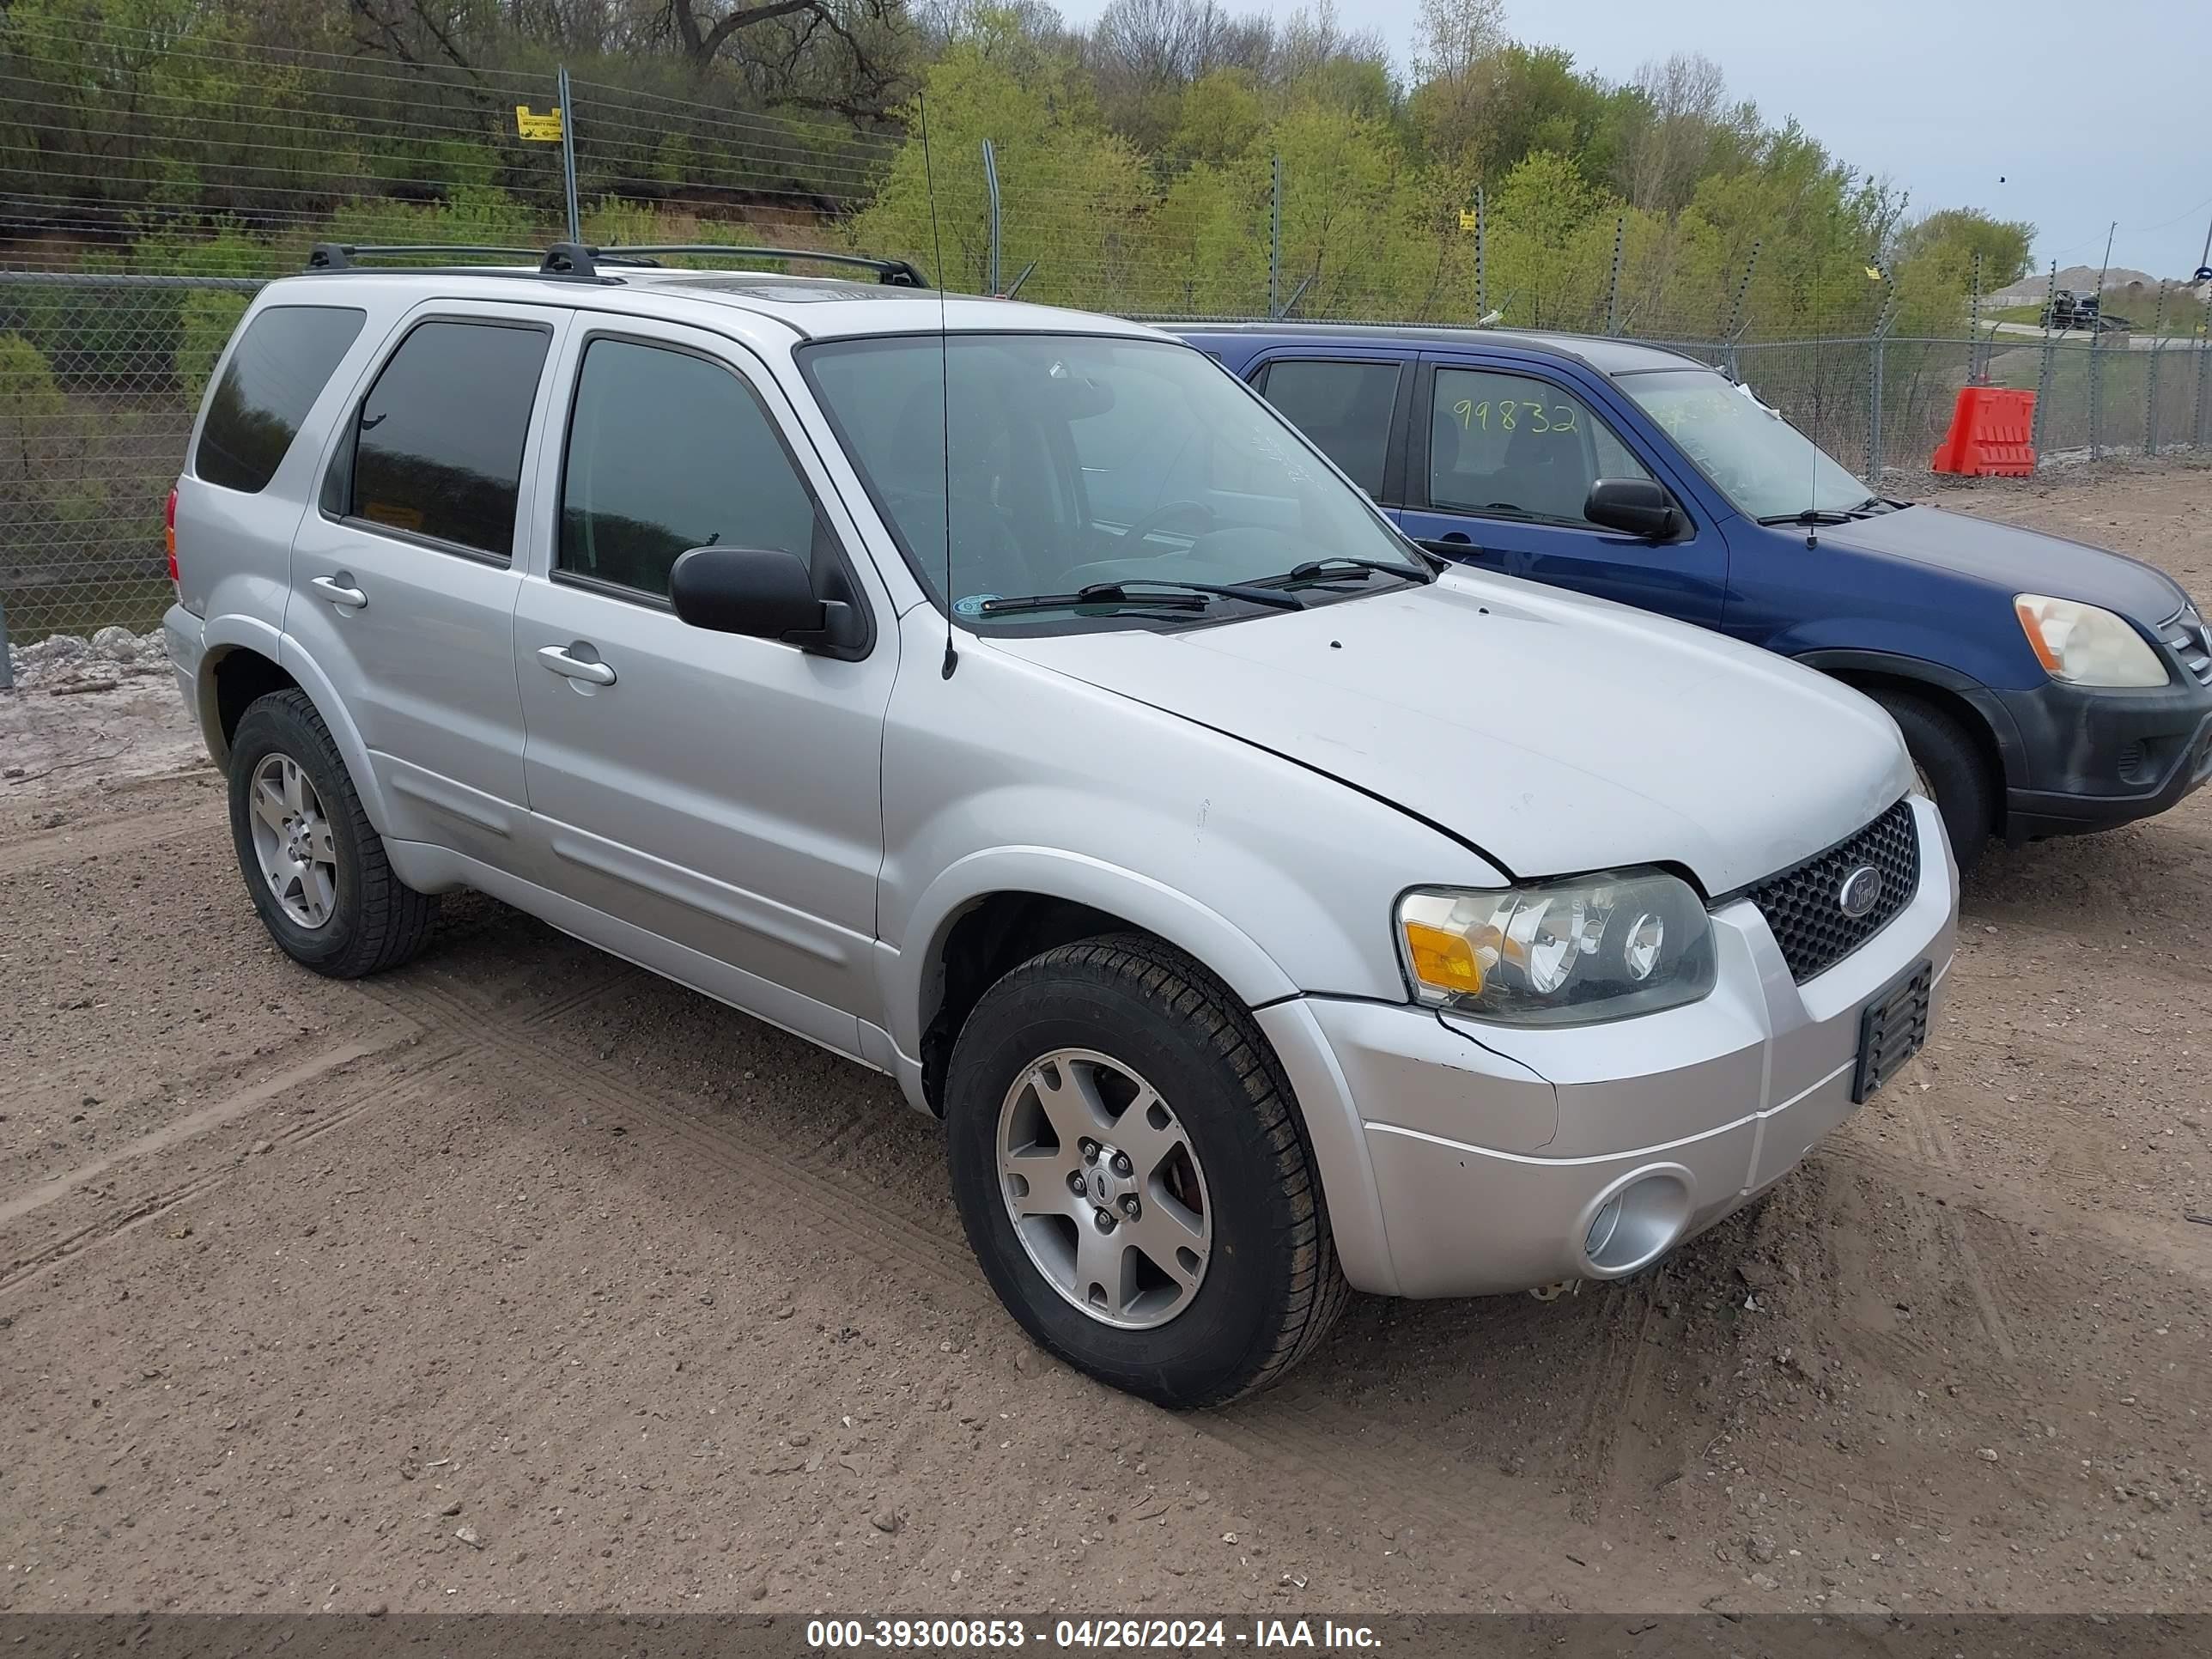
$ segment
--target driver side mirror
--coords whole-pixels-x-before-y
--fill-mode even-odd
[[[774,640],[809,649],[848,649],[860,643],[860,619],[849,604],[817,598],[807,562],[782,550],[707,546],[689,550],[676,560],[668,579],[671,602],[678,617],[689,625],[709,630]]]
[[[1663,486],[1649,478],[1601,478],[1593,483],[1583,507],[1583,518],[1592,524],[1652,540],[1667,540],[1676,535],[1683,526],[1683,516]]]

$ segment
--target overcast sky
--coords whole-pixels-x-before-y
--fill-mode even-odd
[[[2037,225],[2037,262],[2099,264],[2108,225],[2118,221],[2111,260],[2159,276],[2186,278],[2198,259],[2212,206],[2212,11],[2203,0],[1562,0],[1551,5],[1508,0],[1509,28],[1517,39],[1567,48],[1580,66],[1616,81],[1631,78],[1644,60],[1698,50],[1722,64],[1735,95],[1752,98],[1771,121],[1793,115],[1836,156],[1910,191],[1912,213],[1969,205]],[[1345,25],[1380,28],[1403,68],[1409,58],[1419,0],[1339,0]],[[1289,15],[1299,0],[1223,0],[1229,9]],[[1071,24],[1094,20],[1105,0],[1060,0]]]

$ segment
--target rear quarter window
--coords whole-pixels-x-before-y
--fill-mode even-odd
[[[269,483],[297,434],[297,429],[364,325],[366,313],[358,308],[287,305],[265,307],[247,324],[214,391],[193,459],[194,474],[204,482],[247,493],[257,493]]]

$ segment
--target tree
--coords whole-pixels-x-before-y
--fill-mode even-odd
[[[1648,62],[1642,66],[1631,89],[1633,112],[1624,137],[1621,182],[1629,203],[1639,208],[1671,213],[1685,205],[1724,125],[1726,84],[1721,66],[1699,53],[1675,53],[1663,62]]]
[[[903,0],[755,0],[723,6],[725,0],[667,0],[668,14],[686,61],[703,71],[728,47],[750,70],[765,74],[785,90],[784,99],[859,117],[881,115],[903,77],[904,62],[893,40],[905,24]],[[839,60],[845,84],[833,92],[800,93],[795,89],[805,70],[824,53]]]
[[[1486,69],[1505,39],[1503,0],[1422,0],[1413,58],[1414,72],[1420,83],[1421,120],[1431,152],[1451,160],[1460,160],[1475,134],[1489,89]]]

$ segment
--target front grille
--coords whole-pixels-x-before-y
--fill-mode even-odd
[[[2163,623],[2159,630],[2163,641],[2179,656],[2186,672],[2201,685],[2212,685],[2212,630],[2192,604]]]
[[[1917,890],[1920,862],[1916,823],[1908,797],[1843,843],[1753,887],[1747,895],[1763,913],[1796,981],[1802,983],[1820,974],[1860,947],[1896,916]],[[1863,866],[1871,866],[1881,877],[1880,894],[1872,908],[1854,918],[1843,908],[1842,892],[1849,876]]]

